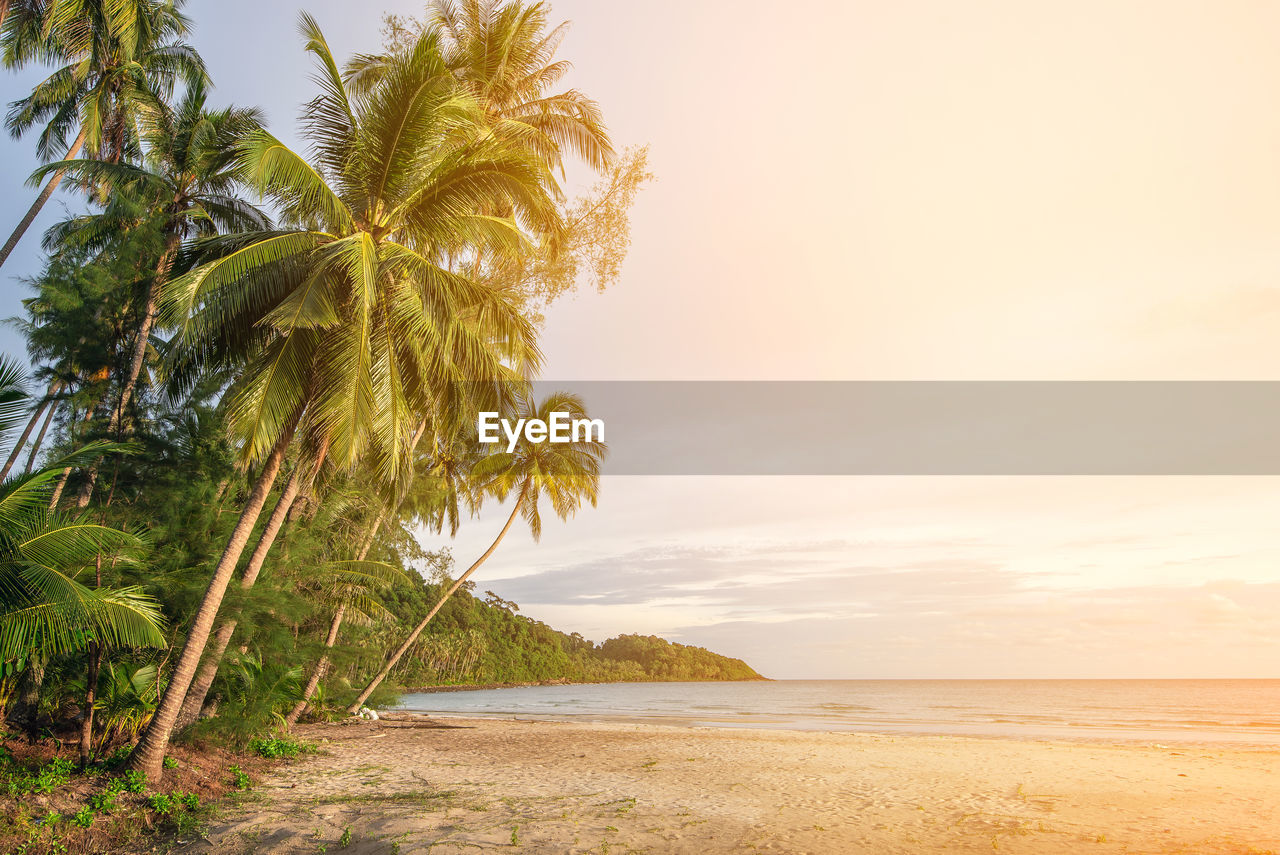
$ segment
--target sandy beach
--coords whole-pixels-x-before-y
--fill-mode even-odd
[[[321,752],[260,781],[250,798],[224,812],[205,839],[180,850],[193,853],[456,853],[486,851],[541,853],[852,853],[990,852],[1037,853],[1256,853],[1280,851],[1280,750],[1028,741],[955,737],[686,728],[648,724],[409,718],[375,723],[316,725],[300,728],[300,736],[319,745]]]

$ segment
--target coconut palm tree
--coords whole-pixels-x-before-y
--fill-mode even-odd
[[[601,464],[608,449],[604,442],[588,439],[567,443],[532,443],[522,438],[515,451],[495,453],[478,464],[471,475],[480,490],[501,499],[514,493],[515,500],[505,524],[486,551],[454,582],[400,646],[388,656],[382,668],[362,691],[347,710],[354,714],[388,675],[445,603],[494,552],[519,515],[525,519],[535,540],[541,537],[540,499],[545,496],[558,517],[566,519],[575,513],[585,499],[594,507],[598,496]],[[552,413],[568,413],[571,419],[585,418],[585,406],[577,396],[557,392],[547,397],[541,404],[528,410],[526,417],[550,421]]]
[[[176,346],[197,349],[212,362],[242,360],[241,379],[227,392],[227,418],[247,461],[262,461],[255,484],[202,599],[158,710],[130,762],[150,777],[155,776],[231,577],[296,432],[316,447],[323,443],[334,466],[351,467],[377,444],[378,478],[393,481],[404,464],[413,429],[457,381],[474,381],[504,396],[512,366],[533,367],[539,359],[532,328],[501,295],[447,269],[440,260],[467,247],[497,243],[519,247],[525,240],[523,226],[553,231],[557,217],[543,164],[476,121],[476,108],[458,89],[429,33],[393,61],[379,84],[360,96],[350,94],[315,20],[303,14],[301,29],[319,66],[320,95],[309,104],[304,130],[315,158],[314,165],[263,130],[251,135],[239,151],[242,180],[278,206],[284,227],[199,241],[192,272],[170,282],[162,296],[162,315],[174,325]],[[483,212],[497,202],[511,207],[513,217],[499,218]]]
[[[42,160],[75,159],[83,148],[92,158],[117,161],[137,151],[140,119],[156,110],[178,82],[194,83],[205,78],[204,66],[195,50],[180,40],[190,27],[181,10],[184,0],[49,0],[17,4],[11,9],[3,30],[3,60],[7,68],[20,68],[34,61],[58,66],[28,97],[13,103],[5,124],[15,138],[44,123],[37,150]],[[1,267],[61,182],[66,172],[56,169],[48,174],[45,186],[0,251]]]
[[[568,62],[554,58],[568,28],[567,21],[550,27],[545,3],[499,2],[492,0],[432,0],[428,20],[445,34],[445,59],[466,90],[481,103],[491,123],[515,123],[533,131],[523,136],[545,161],[562,170],[564,152],[571,152],[596,170],[605,169],[615,154],[598,103],[576,90],[551,91],[571,68]]]
[[[490,125],[506,124],[519,126],[521,140],[555,168],[562,169],[565,152],[575,154],[595,170],[603,170],[613,160],[614,152],[598,103],[576,90],[553,91],[572,65],[554,57],[568,29],[567,21],[551,27],[545,3],[526,4],[517,0],[461,0],[432,0],[423,28],[441,32],[443,55],[456,79],[481,107]],[[366,54],[355,57],[347,67],[348,80],[357,88],[369,86],[379,79],[387,65],[388,56]],[[400,40],[414,31],[411,27],[398,27],[390,48],[402,48]]]

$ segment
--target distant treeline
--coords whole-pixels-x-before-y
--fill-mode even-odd
[[[391,676],[395,684],[408,687],[554,682],[613,682],[755,680],[765,679],[741,660],[723,656],[702,648],[674,643],[656,636],[620,635],[598,644],[575,633],[567,634],[519,613],[519,606],[488,591],[482,598],[473,595],[468,584],[450,599]],[[443,581],[424,581],[422,585],[402,586],[395,592],[400,601],[389,607],[407,623],[426,613],[442,592]],[[352,648],[346,665],[353,680],[376,663],[364,651],[378,651],[377,643]],[[448,559],[443,552],[433,558],[443,579]],[[352,644],[364,642],[358,630],[353,633]]]

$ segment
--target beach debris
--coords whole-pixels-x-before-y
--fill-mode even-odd
[[[366,721],[378,721],[379,717],[376,711],[366,706],[362,706],[356,715],[359,718]]]

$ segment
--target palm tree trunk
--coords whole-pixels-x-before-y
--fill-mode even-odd
[[[90,642],[88,654],[87,688],[85,699],[85,710],[81,727],[79,750],[81,766],[86,768],[90,762],[92,751],[92,738],[97,684],[101,661],[101,646],[96,642]]]
[[[57,170],[50,178],[46,185],[0,251],[0,268],[2,266],[18,243],[24,235],[61,182],[65,174],[65,170]],[[82,147],[86,137],[86,128],[81,128],[80,132],[68,151],[65,159],[69,160],[74,159]]]
[[[313,465],[308,468],[300,463],[294,469],[283,489],[244,571],[240,587],[245,591],[254,585],[269,552],[302,486],[304,470],[309,469],[308,482],[315,477],[327,453],[327,447],[321,451]],[[187,693],[177,719],[175,730],[182,730],[198,718],[208,692],[217,675],[221,660],[238,624],[236,619],[227,617],[219,627],[210,650],[206,654],[198,672]]]
[[[326,652],[315,666],[304,690],[301,699],[286,718],[286,724],[290,729],[305,711],[320,681],[326,672],[329,664],[329,656]],[[365,560],[381,526],[389,514],[389,508],[384,505],[379,510],[362,542],[355,560],[360,561]],[[326,651],[334,646],[345,612],[346,604],[342,603],[335,613],[325,644]],[[423,419],[416,429],[410,444],[410,453],[412,456],[424,434],[429,420]],[[402,495],[396,503],[397,510],[403,500]]]
[[[160,291],[165,281],[180,243],[180,235],[175,232],[167,236],[165,246],[148,290],[147,298],[132,349],[130,364],[122,386],[118,406],[112,410],[108,423],[107,436],[115,438],[136,388],[145,359],[150,334],[157,315]],[[77,507],[82,509],[87,506],[92,496],[102,459],[100,456],[89,468],[77,498]]]
[[[8,477],[9,472],[18,458],[30,435],[46,409],[52,403],[52,397],[57,391],[58,381],[52,381],[45,395],[40,401],[23,432],[16,442],[9,457],[0,473],[0,482]]]
[[[301,699],[286,718],[287,727],[291,728],[305,711],[320,681],[326,672],[329,664],[329,657],[327,651],[316,665],[304,689]],[[375,517],[356,557],[357,562],[365,560],[379,529],[388,514],[385,505]],[[345,614],[346,603],[342,603],[336,611],[325,643],[326,651],[330,650],[335,645],[337,636]],[[413,444],[415,448],[423,432],[420,428],[415,435]]]
[[[52,511],[56,510],[67,482],[72,471],[72,467],[65,467],[60,476],[57,484],[51,496],[50,502],[48,506],[48,510]],[[91,406],[87,410],[83,421],[87,424],[93,417],[95,407]],[[68,432],[73,434],[74,428],[74,413],[71,420],[72,422]]]
[[[33,443],[24,468],[24,475],[29,474],[33,467],[39,451],[42,446],[45,436],[57,409],[57,403],[52,401],[44,421]]]
[[[29,659],[27,668],[26,679],[20,699],[25,712],[24,727],[30,744],[36,744],[39,732],[39,700],[45,674],[46,663],[44,657],[38,652],[33,652]]]
[[[50,499],[48,510],[52,511],[56,509],[67,482],[72,469],[71,467],[66,467],[62,472]]]
[[[315,667],[304,689],[300,700],[286,717],[286,727],[291,728],[305,711],[319,683],[327,669],[329,660],[328,651],[335,645],[337,636],[345,614],[346,603],[340,604],[334,615],[325,643],[326,652],[321,658]]]
[[[523,504],[529,488],[529,483],[526,479],[510,515],[504,526],[488,549],[459,577],[445,594],[437,601],[428,614],[414,629],[409,636],[391,656],[379,672],[348,708],[348,714],[355,714],[372,693],[388,675],[444,604],[493,553],[512,525]]]
[[[218,563],[194,619],[186,641],[157,710],[131,756],[130,767],[142,772],[148,780],[156,781],[161,773],[165,752],[173,733],[176,719],[199,664],[202,653],[210,636],[217,613],[240,556],[247,544],[281,467],[301,413],[297,413],[289,422],[263,466]]]

